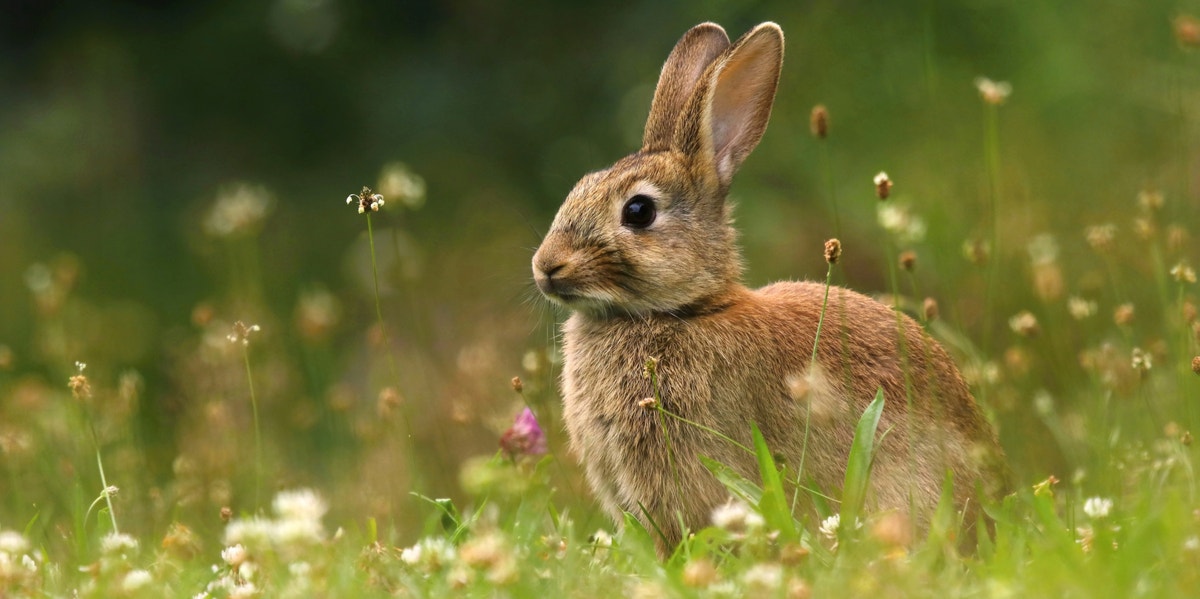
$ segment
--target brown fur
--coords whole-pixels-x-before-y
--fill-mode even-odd
[[[535,281],[547,296],[575,311],[564,327],[564,417],[572,445],[584,464],[592,490],[617,522],[626,511],[664,533],[661,552],[681,540],[685,528],[701,528],[729,493],[697,459],[700,454],[717,460],[756,481],[758,474],[754,457],[711,433],[638,406],[655,392],[642,373],[646,359],[657,358],[662,408],[749,445],[750,422],[758,424],[771,450],[795,469],[803,452],[805,473],[827,494],[840,490],[856,421],[880,387],[887,401],[879,429],[885,432],[873,465],[870,507],[909,510],[919,528],[927,526],[947,471],[954,473],[957,505],[973,523],[977,489],[992,498],[1006,486],[1006,466],[996,438],[948,355],[918,324],[875,301],[846,289],[831,288],[815,364],[810,359],[825,287],[815,283],[779,283],[754,291],[741,285],[741,260],[725,197],[733,174],[764,133],[782,64],[783,34],[773,22],[757,26],[730,47],[721,27],[706,22],[683,35],[663,69],[640,151],[583,178],[567,198],[533,260]],[[652,225],[641,230],[621,225],[621,208],[635,194],[653,198],[658,213]],[[805,419],[811,419],[805,451]]]

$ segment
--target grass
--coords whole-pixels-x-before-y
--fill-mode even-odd
[[[583,596],[684,597],[957,596],[1012,597],[1194,596],[1200,585],[1200,506],[1196,478],[1200,341],[1190,239],[1200,234],[1185,198],[1130,188],[1128,207],[1101,223],[1070,214],[1033,239],[1002,227],[1013,183],[999,158],[1020,140],[999,137],[1006,107],[987,102],[983,115],[985,211],[976,227],[987,241],[924,235],[923,218],[939,208],[916,202],[880,204],[886,237],[875,248],[889,264],[869,264],[868,252],[848,245],[845,259],[888,274],[894,305],[913,314],[955,354],[976,395],[997,424],[1020,482],[1012,495],[985,509],[996,529],[972,553],[960,550],[963,523],[946,500],[922,537],[897,513],[864,513],[882,398],[862,414],[842,489],[809,489],[802,474],[781,469],[756,427],[750,435],[760,472],[753,481],[706,457],[670,454],[672,461],[699,459],[729,490],[733,502],[662,560],[655,551],[658,533],[627,513],[621,530],[595,510],[578,467],[564,445],[556,384],[557,349],[535,345],[522,358],[500,359],[485,337],[447,356],[433,349],[446,340],[430,337],[415,351],[412,331],[433,329],[386,290],[403,279],[402,211],[367,213],[361,264],[365,289],[312,294],[296,306],[293,325],[265,304],[257,242],[270,208],[250,187],[216,201],[208,235],[230,240],[230,283],[193,311],[191,328],[162,336],[169,385],[151,387],[116,359],[89,362],[88,376],[70,366],[87,353],[94,314],[75,285],[80,265],[67,259],[30,269],[28,276],[36,338],[45,359],[0,370],[0,597],[208,597]],[[858,192],[838,187],[827,139],[809,173],[823,183],[835,232],[877,203],[864,176]],[[964,240],[974,249],[978,277],[944,278],[922,266],[959,260]],[[243,313],[264,323],[251,348],[225,336]],[[895,266],[898,249],[921,256],[904,295]],[[475,392],[504,417],[494,423],[455,402]],[[509,428],[508,416],[527,403],[542,428]],[[166,426],[170,459],[156,459],[147,431]],[[387,227],[398,256],[390,266],[373,245]],[[926,318],[918,288],[934,292],[945,316]],[[510,377],[488,377],[521,361],[516,401],[505,390]],[[793,510],[797,493],[808,494],[821,517],[811,520]],[[665,409],[655,380],[652,408],[683,426],[699,426]],[[173,425],[149,419],[149,404],[172,406]],[[1176,159],[1186,172],[1194,158],[1185,142]],[[452,380],[452,392],[432,392],[429,379]]]

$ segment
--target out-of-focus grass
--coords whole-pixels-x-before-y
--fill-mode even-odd
[[[824,2],[748,9],[732,3],[669,8],[654,2],[509,12],[481,5],[393,14],[343,11],[329,41],[287,2],[265,16],[227,8],[205,15],[171,12],[42,18],[0,67],[0,269],[0,596],[173,596],[210,595],[339,596],[480,594],[667,595],[1182,595],[1200,586],[1200,508],[1194,478],[1198,349],[1194,275],[1200,27],[1170,4],[1052,6],[930,2],[916,6]],[[535,297],[527,278],[529,252],[574,178],[635,148],[659,63],[681,31],[704,18],[723,22],[733,34],[767,17],[780,22],[789,38],[783,80],[770,131],[733,188],[751,284],[823,274],[821,243],[833,235],[835,195],[844,253],[832,280],[861,290],[892,293],[899,306],[919,316],[928,297],[939,313],[926,324],[951,350],[998,427],[1020,484],[1015,496],[990,509],[997,531],[974,556],[957,556],[952,518],[915,540],[894,514],[872,514],[851,534],[826,522],[797,522],[800,541],[776,537],[753,502],[734,505],[662,563],[654,555],[653,532],[629,526],[621,535],[596,511],[565,442],[556,387],[555,313]],[[495,453],[521,406],[530,406],[548,437],[546,457]],[[383,327],[378,323],[367,224],[340,200],[366,182],[388,198],[372,225]],[[974,85],[979,75],[1010,81],[1014,93],[1002,104],[987,104]],[[830,109],[829,138],[808,135],[809,109],[819,102]],[[887,203],[873,198],[871,177],[885,169],[896,183]],[[236,320],[262,327],[244,347],[227,339]],[[67,388],[86,361],[87,397]],[[116,494],[103,498],[96,453]],[[255,496],[261,450],[262,508]],[[115,521],[130,538],[108,536]]]

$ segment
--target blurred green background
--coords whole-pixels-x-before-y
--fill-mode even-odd
[[[680,35],[698,21],[717,21],[735,38],[758,21],[776,20],[788,36],[784,72],[771,126],[732,188],[751,286],[785,278],[823,278],[822,241],[838,234],[846,250],[840,281],[865,292],[886,291],[888,253],[879,233],[871,178],[885,169],[896,183],[895,196],[928,223],[925,239],[916,245],[920,292],[939,299],[945,321],[998,360],[1008,346],[1007,317],[1037,302],[1026,245],[1039,233],[1055,233],[1069,293],[1102,293],[1106,264],[1088,259],[1085,226],[1129,219],[1139,190],[1156,188],[1167,198],[1163,222],[1191,223],[1196,213],[1194,137],[1200,62],[1172,32],[1174,18],[1200,9],[1196,2],[811,1],[575,2],[274,0],[200,3],[8,0],[0,24],[0,339],[11,352],[0,374],[8,511],[16,521],[29,518],[29,505],[71,511],[53,481],[78,469],[84,496],[94,497],[87,441],[52,423],[73,414],[61,399],[77,359],[112,398],[134,384],[132,404],[100,436],[117,472],[142,472],[125,501],[155,503],[164,515],[175,502],[246,506],[249,415],[241,353],[218,347],[233,320],[261,323],[265,331],[251,345],[274,486],[307,484],[333,490],[335,508],[398,518],[409,508],[407,462],[378,390],[392,383],[376,329],[364,218],[342,202],[398,160],[424,179],[427,192],[420,208],[392,198],[373,221],[383,274],[383,309],[401,370],[399,387],[431,495],[459,494],[459,464],[469,456],[490,454],[521,400],[508,387],[514,374],[528,378],[530,402],[553,407],[553,330],[559,315],[538,298],[529,280],[529,259],[557,207],[579,176],[636,149],[660,65]],[[1057,339],[1064,352],[995,402],[1005,443],[1020,472],[1041,472],[1066,457],[1027,415],[1034,389],[1063,392],[1079,380],[1071,335]],[[999,109],[1001,282],[990,320],[984,316],[984,280],[960,247],[988,234],[983,105],[973,82],[979,75],[1012,83],[1013,96]],[[204,220],[240,183],[271,201],[265,220],[239,236],[205,233]],[[836,234],[819,144],[809,132],[809,110],[820,102],[830,109],[829,164],[842,218]],[[306,301],[336,307],[317,332],[305,328]],[[20,453],[62,449],[63,463],[25,467]],[[1123,236],[1114,260],[1138,256],[1137,244]],[[59,297],[38,299],[46,279]]]

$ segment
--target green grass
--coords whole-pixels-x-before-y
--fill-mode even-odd
[[[474,266],[495,234],[442,197],[423,222],[418,199],[402,197],[423,184],[380,184],[387,208],[364,219],[330,197],[320,219],[362,229],[359,236],[320,240],[344,245],[346,279],[336,286],[307,285],[293,302],[294,289],[267,284],[290,272],[278,231],[306,228],[264,189],[243,184],[223,193],[186,233],[203,240],[214,273],[190,316],[147,326],[145,313],[92,292],[81,273],[102,257],[67,255],[23,265],[28,301],[0,298],[29,338],[0,345],[0,597],[1194,597],[1200,588],[1200,496],[1197,495],[1200,376],[1195,273],[1199,237],[1189,99],[1200,84],[1183,74],[1196,63],[1187,48],[1170,46],[1167,15],[1152,54],[1156,79],[1131,79],[1125,70],[1111,86],[1143,90],[1146,97],[1109,89],[1096,72],[1063,67],[1091,65],[1082,54],[1033,51],[1043,68],[1025,75],[1005,105],[974,102],[967,60],[936,55],[945,39],[888,54],[901,68],[919,57],[926,79],[906,88],[901,73],[884,78],[888,90],[846,65],[870,62],[860,35],[845,34],[864,55],[822,69],[855,74],[859,86],[830,91],[833,123],[828,140],[809,139],[801,124],[803,95],[782,96],[770,134],[735,186],[752,276],[794,276],[820,263],[820,242],[836,233],[846,248],[827,278],[864,291],[889,290],[883,302],[912,314],[952,353],[995,426],[1018,479],[1013,493],[985,510],[995,531],[971,553],[960,546],[962,523],[947,500],[926,533],[915,539],[908,522],[894,513],[865,513],[881,397],[861,417],[841,490],[809,488],[803,472],[788,471],[748,421],[759,471],[754,481],[705,456],[671,455],[672,465],[696,458],[729,490],[734,501],[663,560],[656,551],[657,532],[627,514],[620,529],[598,510],[567,446],[557,386],[561,355],[532,321],[555,319],[539,306],[523,321],[519,297],[482,278],[492,263]],[[1110,113],[1035,76],[1102,81],[1110,93],[1127,103]],[[924,119],[875,137],[882,118],[854,99],[876,94]],[[511,418],[527,405],[542,424],[548,454],[526,455]],[[872,196],[870,175],[885,169],[896,177],[894,195],[884,204]],[[453,221],[454,239],[436,245],[417,223]],[[262,327],[245,345],[226,339],[236,320]],[[71,392],[77,361],[87,362],[88,393]],[[822,62],[785,69],[788,91]],[[795,13],[788,31],[834,28]],[[475,175],[455,165],[441,181],[459,184]],[[797,494],[807,494],[820,517],[795,511]],[[482,294],[491,308],[439,300]],[[1113,181],[1071,180],[1069,173],[1114,173]],[[803,193],[813,219],[788,217]],[[1149,113],[1145,122],[1103,121],[1099,117]],[[915,268],[896,270],[900,252],[914,252]],[[1076,143],[1082,158],[1046,151]],[[513,252],[523,286],[528,254]],[[936,299],[940,316],[924,318],[923,303]],[[656,404],[657,417],[694,425]],[[929,29],[942,17],[930,4]]]

